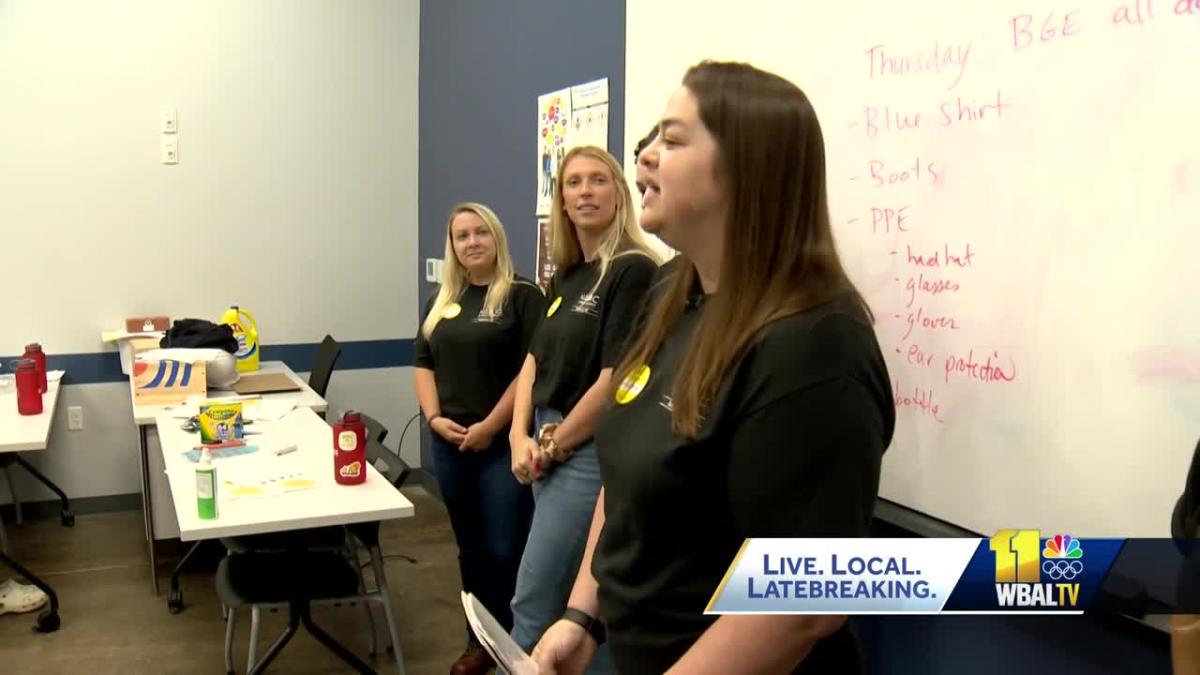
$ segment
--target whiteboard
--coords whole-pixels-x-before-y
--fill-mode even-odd
[[[656,120],[687,67],[704,58],[744,60],[787,77],[806,91],[818,111],[826,143],[831,215],[842,260],[874,310],[897,401],[897,430],[884,462],[881,497],[984,534],[1002,528],[1031,528],[1089,536],[1163,536],[1200,430],[1200,79],[1200,8],[1177,14],[1175,0],[1057,3],[913,2],[777,2],[697,3],[678,0],[628,1],[625,147],[631,148]]]

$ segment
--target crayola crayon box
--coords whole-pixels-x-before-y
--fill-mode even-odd
[[[232,440],[239,440],[243,438],[243,405],[240,401],[229,403],[202,403],[199,407],[198,425],[200,430],[202,444],[219,443]]]

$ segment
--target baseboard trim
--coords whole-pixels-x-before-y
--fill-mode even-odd
[[[70,505],[72,512],[78,515],[124,511],[141,509],[142,499],[139,493],[90,497],[70,498]],[[33,502],[21,501],[23,518],[30,519],[59,517],[61,509],[61,502],[57,500],[46,500]],[[12,522],[15,517],[15,509],[12,503],[0,505],[0,510],[6,522]]]

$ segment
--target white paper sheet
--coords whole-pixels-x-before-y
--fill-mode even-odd
[[[267,399],[263,399],[255,405],[247,406],[246,411],[249,419],[267,421],[277,421],[295,409],[295,402],[290,400]]]
[[[568,134],[568,148],[584,145],[596,146],[608,150],[608,80],[606,78],[572,87],[572,110]]]
[[[480,642],[493,658],[500,665],[511,675],[538,675],[538,666],[527,653],[513,641],[508,633],[476,597],[469,593],[461,592],[461,598],[470,626]]]

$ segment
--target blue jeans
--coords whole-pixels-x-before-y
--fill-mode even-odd
[[[529,529],[533,506],[531,490],[517,481],[511,472],[511,455],[506,434],[498,435],[487,450],[479,452],[460,452],[457,447],[433,433],[433,451],[436,475],[450,519],[459,551],[459,565],[464,590],[475,595],[506,629],[513,625],[510,607],[518,568]],[[477,645],[473,632],[467,627],[468,644]]]
[[[568,460],[547,470],[533,488],[535,507],[532,525],[520,564],[512,607],[513,622],[512,637],[525,651],[531,651],[547,628],[562,617],[585,550],[592,517],[601,486],[601,477],[594,442],[576,449]],[[615,673],[607,646],[602,646],[587,672],[591,674]],[[535,412],[535,429],[547,423],[561,421],[562,415],[554,410],[538,408]]]

